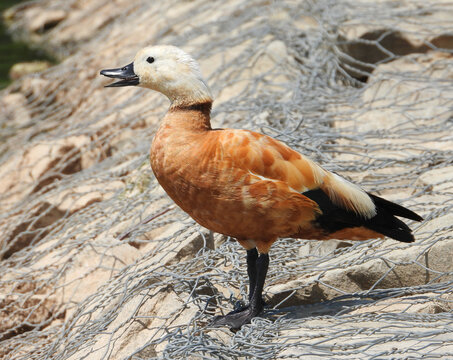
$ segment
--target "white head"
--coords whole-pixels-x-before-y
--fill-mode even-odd
[[[120,81],[107,86],[109,87],[128,86],[134,85],[152,89],[161,92],[169,98],[173,106],[178,106],[191,105],[201,103],[212,102],[212,96],[208,87],[203,79],[198,65],[192,57],[177,47],[165,45],[153,46],[144,48],[137,53],[132,63],[122,68],[116,69],[102,70],[101,74],[109,77],[123,79]]]

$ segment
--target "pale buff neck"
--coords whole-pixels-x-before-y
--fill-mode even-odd
[[[161,92],[168,97],[171,102],[171,108],[176,108],[189,107],[195,104],[210,103],[213,101],[210,89],[202,78],[194,75],[191,73],[188,75],[182,74],[173,81],[167,83],[163,82],[155,89]]]

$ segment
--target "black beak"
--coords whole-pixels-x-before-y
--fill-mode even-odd
[[[107,87],[135,86],[139,84],[139,77],[135,74],[134,69],[133,62],[121,68],[113,69],[108,69],[100,71],[100,74],[112,78],[121,79],[123,80],[104,86]]]

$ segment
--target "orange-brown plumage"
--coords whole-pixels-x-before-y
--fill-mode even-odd
[[[320,211],[316,203],[294,190],[286,180],[294,178],[288,169],[294,170],[283,164],[293,158],[300,158],[297,153],[293,155],[274,140],[262,135],[242,130],[211,130],[209,124],[209,104],[205,104],[205,110],[176,108],[168,113],[154,139],[151,150],[151,164],[158,181],[173,200],[202,225],[217,232],[243,240],[253,240],[261,251],[267,251],[270,245],[277,237],[288,236],[297,232],[300,227],[311,222]],[[263,152],[267,153],[267,159],[261,156]],[[302,184],[302,176],[296,179]],[[284,160],[282,151],[288,160]]]
[[[139,51],[133,63],[118,69],[103,70],[101,74],[122,80],[109,86],[141,85],[163,93],[171,100],[172,106],[164,118],[151,146],[150,159],[155,176],[168,195],[197,222],[211,230],[234,237],[247,249],[247,268],[250,284],[250,306],[217,319],[216,324],[239,328],[262,311],[262,292],[269,262],[268,252],[273,242],[280,237],[288,237],[323,240],[334,239],[364,240],[386,235],[400,241],[409,242],[414,241],[410,228],[396,216],[421,221],[421,217],[405,208],[368,193],[337,175],[325,170],[307,158],[280,142],[265,135],[246,130],[224,129],[212,129],[210,124],[211,94],[194,60],[180,49],[170,46],[155,46]]]
[[[209,116],[210,102],[191,107],[174,107],[165,117],[154,139],[151,150],[151,162],[153,170],[159,182],[171,198],[200,224],[214,231],[231,236],[257,246],[259,252],[267,252],[271,244],[279,237],[294,237],[324,240],[331,238],[350,238],[354,240],[382,236],[362,227],[329,233],[316,226],[315,218],[323,212],[316,202],[303,195],[305,191],[329,186],[338,198],[343,199],[347,194],[335,190],[335,177],[295,151],[283,144],[267,136],[249,131],[232,129],[216,130],[211,129]],[[348,200],[344,200],[345,205],[348,206]]]

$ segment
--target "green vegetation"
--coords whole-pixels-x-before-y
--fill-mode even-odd
[[[11,82],[9,78],[9,71],[12,65],[16,63],[37,60],[47,60],[52,62],[56,61],[42,51],[30,48],[30,46],[23,42],[14,42],[8,33],[6,28],[2,21],[3,17],[0,20],[0,89],[4,88]],[[0,12],[1,12],[10,7],[23,1],[24,0],[0,0]]]

